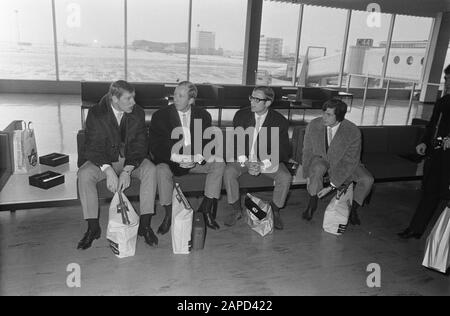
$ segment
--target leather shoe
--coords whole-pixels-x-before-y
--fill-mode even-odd
[[[158,244],[158,239],[151,228],[149,227],[142,230],[138,230],[138,234],[139,236],[143,236],[146,243],[150,246],[157,246]]]
[[[169,230],[171,226],[171,218],[170,214],[169,216],[166,215],[162,222],[157,231],[157,233],[162,235],[166,234]]]
[[[314,208],[310,206],[308,206],[308,208],[303,212],[302,217],[305,220],[310,221],[313,217],[314,211],[315,213],[316,208]]]
[[[85,250],[91,247],[93,241],[100,238],[101,234],[101,229],[95,230],[88,229],[86,233],[85,233],[83,237],[78,244],[77,249]]]
[[[412,231],[408,228],[402,232],[398,233],[398,236],[403,239],[408,239],[412,238],[419,239],[421,238],[421,234],[417,233],[416,233]]]
[[[356,210],[352,210],[349,216],[349,223],[352,225],[361,225],[361,222],[358,216],[358,214]]]
[[[230,227],[235,225],[239,219],[240,220],[242,218],[242,214],[241,210],[233,210],[231,214],[225,219],[224,223],[225,225]]]
[[[273,213],[274,224],[274,228],[280,230],[281,230],[285,227],[284,226],[283,222],[281,218],[280,212],[279,210],[275,210]]]
[[[208,213],[204,213],[205,222],[208,227],[215,230],[219,229],[220,227],[216,221],[213,218],[212,214],[209,211]]]

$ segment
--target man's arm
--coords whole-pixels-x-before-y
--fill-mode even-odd
[[[86,159],[90,161],[99,167],[106,164],[111,164],[106,153],[106,134],[104,130],[102,130],[101,125],[99,121],[94,112],[94,109],[91,109],[88,113],[86,121],[85,146],[85,155]]]
[[[127,166],[131,166],[137,168],[141,163],[148,155],[148,146],[147,129],[145,125],[145,115],[143,111],[142,111],[141,115],[138,116],[137,125],[135,128],[136,133],[128,145],[128,152],[126,154],[124,165]]]
[[[352,139],[350,144],[347,148],[342,159],[338,162],[333,170],[333,174],[330,174],[330,181],[334,186],[339,187],[351,176],[360,163],[361,151],[361,135],[358,129],[358,134]]]
[[[150,127],[150,137],[149,141],[150,145],[150,150],[152,154],[155,158],[155,162],[169,162],[171,155],[171,146],[172,142],[171,139],[171,135],[167,133],[166,125],[168,124],[161,115],[157,112],[155,112],[152,117]]]
[[[303,176],[306,178],[310,177],[309,176],[309,170],[313,155],[313,144],[312,140],[311,123],[309,123],[306,128],[304,136],[302,155],[302,160]]]
[[[439,117],[441,113],[441,109],[442,99],[439,99],[435,104],[432,115],[429,122],[426,127],[425,132],[421,141],[421,143],[423,143],[428,147],[432,146],[431,145],[431,141],[432,141],[437,128],[438,128],[437,124],[438,124]]]

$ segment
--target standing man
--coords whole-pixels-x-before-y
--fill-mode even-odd
[[[205,185],[204,197],[198,211],[203,212],[207,226],[213,229],[220,228],[215,219],[215,213],[217,209],[217,203],[220,195],[225,165],[221,156],[217,161],[212,157],[203,157],[203,150],[207,142],[203,137],[203,132],[212,125],[211,115],[205,110],[195,106],[195,100],[197,96],[197,88],[193,83],[186,81],[179,83],[174,92],[174,103],[155,112],[152,117],[150,131],[150,150],[153,155],[157,164],[157,179],[160,204],[165,208],[165,217],[157,232],[163,234],[167,233],[171,227],[173,180],[173,175],[179,176],[191,173],[207,173]],[[178,138],[172,138],[172,132],[176,129],[182,129],[182,135]],[[181,154],[175,150],[179,142],[183,142],[183,150]]]
[[[240,148],[235,151],[234,161],[227,164],[224,175],[224,183],[226,187],[228,202],[232,208],[232,212],[225,221],[225,225],[229,226],[233,226],[239,219],[243,217],[240,199],[238,178],[245,173],[249,173],[254,176],[258,176],[261,173],[275,181],[275,186],[271,205],[274,217],[274,227],[281,230],[284,226],[280,214],[280,209],[284,207],[286,199],[292,179],[292,177],[284,163],[289,161],[290,151],[290,147],[288,135],[288,122],[286,118],[276,111],[270,108],[275,96],[273,90],[269,87],[260,86],[255,88],[249,98],[251,106],[240,110],[235,115],[233,121],[234,129],[241,128],[245,130],[251,128],[251,139],[245,142],[245,147],[242,155],[239,154]],[[278,130],[278,137],[272,141],[272,133]],[[273,160],[270,160],[262,155],[271,153]],[[267,137],[261,137],[262,133],[265,133]],[[264,147],[267,153],[262,152]],[[274,154],[278,156],[273,157]]]
[[[419,239],[425,231],[437,208],[441,199],[450,200],[450,98],[450,94],[446,94],[435,103],[432,116],[428,124],[423,138],[421,142],[416,148],[418,154],[424,156],[428,156],[425,162],[421,199],[408,228],[398,234],[402,239],[414,238]],[[444,69],[445,79],[445,88],[447,92],[450,84],[450,65]]]
[[[157,245],[158,240],[151,228],[151,218],[154,213],[154,204],[156,192],[156,167],[148,158],[148,135],[145,123],[145,115],[143,109],[134,103],[135,90],[127,81],[119,80],[111,84],[108,92],[97,105],[90,109],[86,121],[85,154],[86,162],[78,169],[78,188],[84,216],[88,223],[88,230],[78,245],[78,249],[88,249],[94,240],[100,238],[101,232],[99,224],[97,183],[106,178],[107,188],[113,193],[122,191],[128,188],[132,177],[140,179],[140,222],[138,234],[144,236],[146,243],[152,246]]]
[[[360,162],[361,150],[361,133],[357,126],[344,118],[347,111],[347,105],[342,101],[335,98],[324,103],[322,116],[311,121],[306,128],[304,141],[302,165],[305,179],[307,179],[307,189],[310,196],[309,204],[303,215],[304,220],[311,220],[318,204],[318,193],[323,189],[323,177],[328,172],[332,188],[340,188],[344,183],[356,182],[354,193],[354,198],[349,219],[350,224],[356,225],[360,225],[360,221],[357,213],[358,206],[362,206],[366,197],[370,193],[374,180],[372,176],[364,167]]]

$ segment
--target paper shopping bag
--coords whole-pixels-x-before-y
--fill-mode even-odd
[[[191,237],[193,217],[193,210],[183,193],[178,183],[176,183],[173,191],[172,204],[172,220],[171,231],[173,254],[189,254],[190,248]]]
[[[245,199],[245,206],[247,214],[247,223],[251,228],[253,230],[262,236],[265,236],[273,232],[273,218],[272,209],[270,204],[248,193]]]
[[[450,208],[446,207],[442,213],[439,218],[428,237],[426,242],[425,253],[422,265],[429,268],[434,269],[440,272],[445,273],[450,265],[450,253],[449,249],[450,245]]]
[[[338,191],[335,197],[333,197],[326,209],[324,216],[323,225],[323,229],[327,232],[336,235],[340,235],[344,233],[347,228],[350,211],[352,206],[353,196],[353,183],[350,183],[348,187]]]
[[[116,192],[111,202],[109,209],[109,217],[106,237],[114,254],[120,258],[134,256],[136,248],[137,235],[139,224],[139,217],[132,205],[127,198],[122,192]],[[122,211],[119,194],[121,194],[123,202],[126,206],[126,223],[124,223],[124,215]]]

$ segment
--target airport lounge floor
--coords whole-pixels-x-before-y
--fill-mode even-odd
[[[312,222],[302,221],[300,212],[307,205],[307,195],[304,189],[292,190],[282,214],[286,228],[263,238],[254,232],[242,221],[232,228],[223,226],[223,220],[229,209],[223,196],[220,202],[218,220],[222,228],[217,231],[208,230],[205,249],[186,255],[172,254],[170,234],[161,236],[158,248],[148,247],[140,237],[137,243],[136,256],[119,260],[112,253],[105,238],[108,205],[103,205],[101,214],[102,238],[94,242],[93,247],[85,251],[76,250],[76,245],[86,229],[79,206],[0,212],[0,295],[249,295],[450,295],[450,276],[429,270],[421,266],[425,241],[425,236],[420,240],[401,240],[395,235],[407,225],[419,197],[419,181],[407,182],[377,183],[370,205],[361,210],[362,226],[350,227],[344,235],[337,237],[322,231],[323,213],[329,199],[322,201]],[[13,119],[34,120],[38,140],[38,149],[42,154],[57,151],[76,154],[76,132],[80,127],[79,96],[28,96],[0,95],[0,128],[2,129]],[[66,270],[71,263],[79,264],[81,271],[81,288],[69,288],[65,282],[72,271]],[[371,288],[366,285],[371,272],[366,270],[370,263],[378,264],[381,270],[381,288]],[[155,231],[163,218],[162,210],[158,207],[158,213],[153,220],[152,226]],[[269,200],[271,192],[258,194]],[[192,199],[194,209],[199,201]]]

